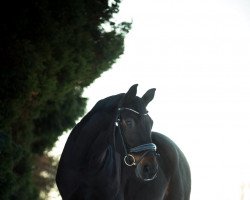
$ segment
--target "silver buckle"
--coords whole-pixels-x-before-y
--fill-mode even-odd
[[[124,161],[127,166],[132,166],[136,165],[135,159],[133,155],[129,154],[128,154],[124,157]],[[132,162],[128,160],[132,159]]]

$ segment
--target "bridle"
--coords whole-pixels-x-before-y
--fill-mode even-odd
[[[144,157],[150,153],[154,153],[153,154],[158,156],[159,154],[156,153],[157,147],[154,143],[148,143],[137,146],[132,148],[128,148],[127,145],[127,143],[125,141],[124,135],[122,131],[121,125],[120,121],[121,122],[120,112],[124,110],[127,110],[134,113],[138,115],[148,115],[148,112],[142,113],[139,112],[130,108],[124,107],[120,107],[122,108],[118,108],[117,116],[116,118],[115,125],[118,129],[118,131],[120,135],[125,155],[123,159],[125,164],[130,167],[132,166],[136,166]],[[137,163],[136,164],[136,160],[132,154],[135,153],[142,153],[140,152],[144,152]]]

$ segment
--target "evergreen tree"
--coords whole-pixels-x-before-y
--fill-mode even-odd
[[[66,0],[62,1],[54,0],[30,0],[20,1],[10,0],[1,3],[0,10],[1,35],[0,58],[0,133],[0,199],[19,199],[37,199],[39,190],[39,184],[38,164],[41,159],[37,159],[37,155],[43,157],[44,151],[50,149],[62,132],[73,127],[77,118],[83,115],[86,103],[86,99],[82,97],[83,88],[91,84],[101,73],[110,68],[123,52],[124,37],[130,28],[130,24],[125,22],[118,24],[112,22],[112,15],[118,12],[120,0],[110,3],[106,0]],[[110,25],[110,30],[106,31],[102,24]]]

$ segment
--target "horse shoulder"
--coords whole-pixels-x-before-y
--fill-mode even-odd
[[[153,142],[157,145],[158,150],[157,150],[160,154],[160,159],[161,167],[165,173],[166,176],[170,177],[170,180],[169,185],[167,190],[168,194],[167,195],[166,200],[189,200],[190,196],[191,186],[191,174],[189,165],[187,160],[184,154],[180,149],[171,139],[164,135],[160,133],[154,132],[152,132],[152,138]]]

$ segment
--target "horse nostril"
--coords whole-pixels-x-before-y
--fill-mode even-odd
[[[146,174],[150,173],[150,166],[149,165],[145,165],[143,169],[143,172]]]
[[[137,164],[135,172],[137,177],[143,180],[144,181],[150,181],[154,179],[157,175],[158,170],[158,166],[157,163],[147,163],[149,162],[145,163],[141,162]]]

